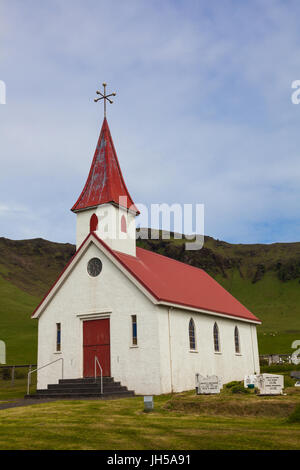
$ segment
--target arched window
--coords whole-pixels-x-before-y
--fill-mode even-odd
[[[237,326],[235,326],[234,332],[234,336],[235,350],[236,354],[240,354],[240,344],[239,331]]]
[[[195,328],[194,320],[191,317],[189,324],[189,336],[190,350],[195,350],[196,348]]]
[[[92,232],[97,231],[98,227],[98,216],[97,218],[96,214],[93,214],[90,219],[90,232]]]
[[[127,233],[127,226],[126,219],[124,215],[122,215],[121,222],[121,232],[126,233]]]
[[[219,329],[217,323],[215,323],[213,329],[214,347],[215,352],[220,352],[220,346]]]

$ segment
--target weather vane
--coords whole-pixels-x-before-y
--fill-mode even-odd
[[[111,104],[114,102],[109,98],[112,96],[116,96],[116,93],[112,93],[108,95],[106,95],[106,88],[107,84],[105,83],[103,83],[104,93],[101,93],[98,89],[96,92],[97,95],[102,95],[98,98],[96,98],[95,97],[94,102],[97,102],[103,99],[104,105],[104,118],[106,118],[106,100],[109,101],[110,105]]]

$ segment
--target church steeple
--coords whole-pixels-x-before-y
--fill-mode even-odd
[[[75,212],[103,204],[110,203],[122,206],[137,214],[139,213],[129,193],[123,178],[121,170],[109,128],[108,123],[106,118],[104,118],[100,134],[89,174],[85,185],[81,194],[71,210]]]
[[[106,117],[104,116],[102,127],[93,159],[88,177],[85,185],[78,199],[71,210],[77,215],[77,249],[90,232],[94,232],[108,244],[113,249],[124,252],[128,254],[135,255],[136,248],[135,235],[136,230],[135,223],[135,217],[139,212],[132,199],[125,184],[113,142]],[[105,89],[106,84],[104,84],[104,94],[96,92],[103,97],[96,100],[103,99],[105,104],[107,99],[110,102],[109,96],[113,96],[116,94],[106,95]]]

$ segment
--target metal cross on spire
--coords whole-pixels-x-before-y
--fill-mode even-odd
[[[94,102],[97,102],[103,99],[104,105],[104,118],[106,118],[106,101],[109,101],[110,105],[111,104],[114,102],[109,98],[112,96],[116,96],[116,93],[112,93],[108,95],[106,95],[106,88],[107,84],[105,83],[103,83],[104,92],[102,94],[100,91],[96,91],[97,96],[98,95],[102,95],[98,98],[96,98],[95,97]]]

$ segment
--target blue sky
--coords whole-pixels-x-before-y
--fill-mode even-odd
[[[7,89],[6,105],[0,105],[0,236],[16,239],[40,237],[54,241],[75,242],[75,216],[70,211],[86,180],[103,118],[102,105],[94,104],[95,92],[105,80],[109,91],[117,91],[115,103],[108,108],[108,120],[127,186],[136,203],[205,203],[205,234],[232,242],[248,243],[286,241],[300,241],[300,106],[291,103],[291,82],[300,78],[300,56],[299,1],[264,1],[124,0],[103,1],[99,0],[0,0],[0,80],[5,81]]]

